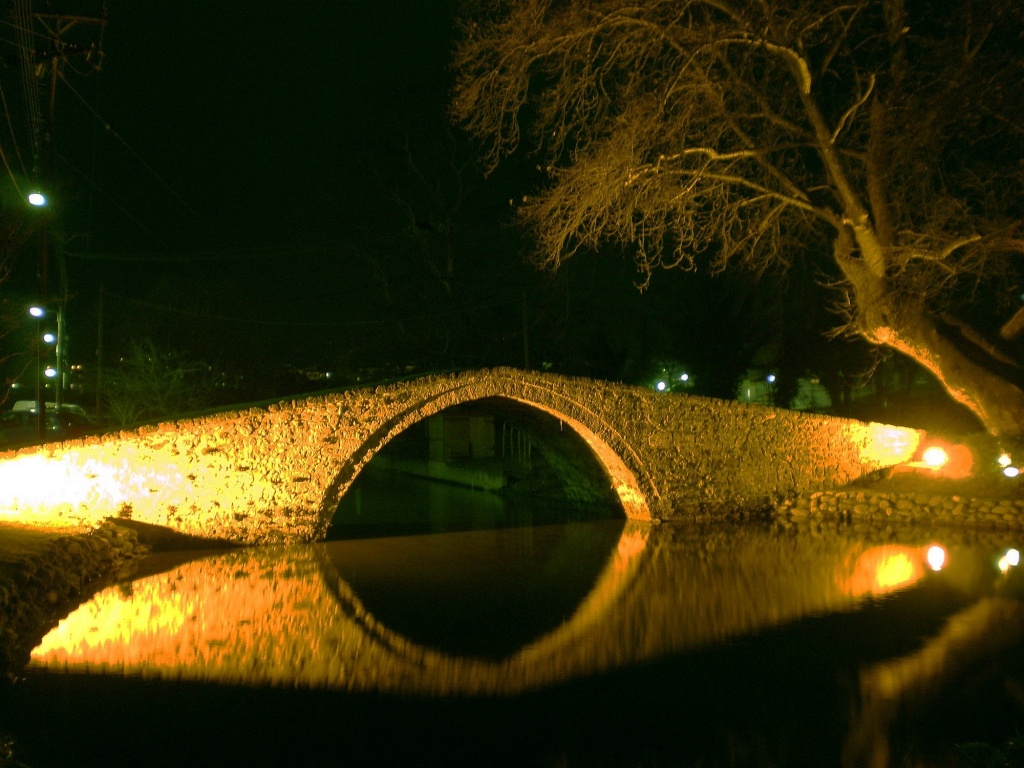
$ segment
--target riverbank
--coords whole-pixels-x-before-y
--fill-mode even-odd
[[[839,522],[851,524],[856,532],[878,531],[883,532],[914,523],[993,531],[1024,531],[1024,485],[1016,479],[995,476],[984,478],[945,479],[932,477],[919,473],[905,473],[893,476],[870,478],[835,489],[808,493],[780,501],[773,509],[777,524],[786,527],[817,522]]]
[[[115,581],[133,561],[149,552],[150,548],[140,542],[134,531],[107,521],[94,530],[73,531],[30,528],[7,523],[0,525],[0,671],[9,676],[27,664],[32,645],[55,623],[54,617],[74,606],[81,597],[98,586]]]

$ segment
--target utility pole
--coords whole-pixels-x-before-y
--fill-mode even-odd
[[[104,302],[105,296],[104,287],[101,283],[99,290],[97,321],[96,375],[95,383],[96,393],[96,417],[102,420],[103,412],[103,334]]]
[[[47,192],[47,199],[54,201],[54,138],[57,87],[63,65],[73,56],[80,56],[97,71],[102,67],[102,34],[107,22],[105,18],[55,13],[32,13],[33,22],[42,26],[50,50],[34,50],[32,58],[35,78],[47,77],[47,104],[40,135],[34,136],[37,181]],[[56,358],[54,384],[57,411],[63,406],[64,387],[67,381],[65,323],[66,286],[62,285],[60,295],[55,300],[58,321],[55,351]],[[50,210],[44,213],[38,236],[37,272],[39,301],[42,306],[50,305],[50,227],[54,213]],[[44,439],[46,416],[45,397],[41,383],[41,363],[37,361],[36,379],[37,435],[40,440]],[[100,28],[100,42],[85,44],[68,39],[68,34],[79,25]],[[23,2],[21,13],[29,6]]]

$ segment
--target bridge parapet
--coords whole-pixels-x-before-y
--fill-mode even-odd
[[[914,430],[697,397],[659,393],[643,388],[507,368],[420,379],[372,388],[357,389],[145,427],[135,430],[0,454],[0,518],[71,526],[94,525],[108,517],[127,517],[192,534],[249,543],[312,540],[322,537],[342,495],[373,455],[403,430],[445,408],[485,398],[503,397],[543,411],[578,433],[589,444],[632,520],[713,517],[760,505],[772,498],[843,484],[871,471],[909,459],[922,436]]]

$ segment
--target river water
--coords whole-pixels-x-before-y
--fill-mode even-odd
[[[343,539],[305,546],[153,555],[141,562],[133,579],[101,590],[66,616],[38,645],[20,681],[0,694],[0,765],[51,766],[311,765],[764,766],[969,765],[965,756],[1007,748],[1024,725],[1024,608],[1019,574],[1004,557],[1023,543],[1006,535],[918,529],[877,539],[842,525],[781,530],[764,525],[642,525],[619,519],[584,520],[577,509],[560,523],[551,509],[508,510],[489,493],[426,486],[418,496],[406,488],[377,488],[350,499],[332,532]],[[380,505],[403,508],[388,536],[381,536]]]

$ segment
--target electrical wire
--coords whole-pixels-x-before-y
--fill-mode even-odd
[[[278,327],[362,327],[436,318],[456,316],[465,313],[458,311],[430,313],[385,319],[344,320],[326,321],[297,321],[275,320],[263,318],[241,318],[197,312],[193,310],[167,306],[128,297],[107,291],[104,296],[124,301],[132,305],[199,319],[241,324]],[[517,301],[506,300],[476,307],[464,311],[466,312],[477,312],[518,303]]]
[[[176,190],[133,148],[126,141],[70,83],[61,73],[60,80],[68,89],[100,123],[106,131],[122,144],[140,164],[147,171],[172,195],[182,207],[202,222],[201,217],[188,202],[184,200]]]
[[[6,120],[11,139],[23,176],[27,177],[27,171],[17,138],[13,123],[6,92],[1,82],[0,84],[0,98],[2,101]],[[19,186],[12,175],[12,180],[17,188]],[[8,173],[12,172],[8,165]],[[22,192],[19,187],[19,194]],[[7,162],[5,156],[5,163]]]
[[[94,191],[99,193],[110,203],[157,243],[165,248],[168,252],[173,253],[173,249],[163,241],[143,223],[126,209],[112,196],[96,184],[89,176],[79,169],[65,157],[58,153],[58,159],[82,178]],[[83,258],[83,254],[69,254],[74,258]]]
[[[33,147],[34,172],[38,170],[41,149],[40,145],[39,128],[42,122],[39,94],[33,65],[34,51],[32,40],[34,26],[32,22],[31,0],[14,0],[14,13],[22,68],[22,81],[29,120],[29,129]]]
[[[114,252],[100,252],[78,253],[74,257],[81,260],[91,260],[121,262],[160,263],[170,263],[252,261],[310,254],[320,254],[343,249],[346,245],[339,241],[335,243],[327,243],[302,247],[283,247],[276,249],[258,249],[242,251],[219,251],[207,250],[187,252],[172,252],[165,254],[153,252],[118,253]]]

